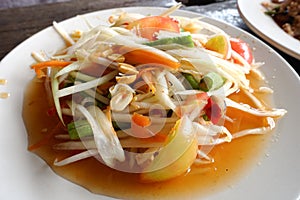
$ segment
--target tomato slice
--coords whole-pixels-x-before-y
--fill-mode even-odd
[[[155,33],[156,33],[161,30],[180,33],[179,23],[173,19],[169,17],[155,16],[148,16],[150,17],[145,17],[135,21],[128,24],[127,29],[133,30],[136,31],[136,34],[144,38],[146,38],[152,41],[157,39],[156,38]]]
[[[230,38],[230,40],[231,48],[240,55],[250,64],[253,62],[253,55],[251,50],[248,44],[242,40],[237,38]]]
[[[222,116],[222,111],[219,105],[212,100],[212,98],[209,98],[208,101],[207,105],[204,108],[204,110],[206,114],[213,124],[217,124],[220,120]]]

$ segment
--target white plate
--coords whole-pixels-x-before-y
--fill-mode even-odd
[[[300,41],[287,34],[284,30],[279,27],[272,18],[264,13],[265,9],[261,5],[262,2],[270,2],[270,0],[254,0],[250,1],[242,0],[237,0],[238,9],[240,14],[244,21],[251,30],[261,37],[261,38],[280,50],[300,60]]]
[[[82,188],[58,176],[39,158],[26,150],[27,146],[27,138],[21,115],[24,87],[35,74],[28,67],[33,61],[30,55],[31,51],[47,50],[48,53],[52,53],[61,47],[64,43],[51,26],[26,40],[7,55],[0,63],[0,78],[6,78],[9,82],[4,86],[0,86],[0,92],[7,91],[12,95],[7,99],[0,101],[0,199],[47,200],[109,199],[109,198],[93,194]],[[279,123],[275,134],[278,138],[278,142],[272,142],[267,157],[261,163],[248,173],[246,177],[232,187],[225,186],[224,190],[212,194],[207,199],[211,200],[220,199],[299,199],[300,173],[300,162],[298,154],[300,150],[300,136],[298,127],[300,108],[299,104],[300,100],[300,79],[292,68],[274,51],[257,39],[239,29],[215,20],[206,18],[204,20],[220,27],[233,36],[240,37],[247,42],[255,49],[254,54],[256,60],[265,62],[263,69],[271,87],[275,90],[274,98],[276,106],[287,109],[288,113]],[[86,28],[83,18],[73,18],[60,23],[67,31],[71,31],[75,28]],[[84,15],[93,24],[98,23],[109,16],[114,10],[106,10]],[[162,8],[123,8],[127,11],[148,14],[158,14],[162,12]],[[192,17],[200,17],[196,13],[177,11],[177,15]]]

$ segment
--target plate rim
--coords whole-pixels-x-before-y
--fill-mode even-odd
[[[231,26],[231,27],[239,30],[240,31],[241,31],[248,36],[252,37],[259,41],[260,43],[264,45],[265,48],[271,48],[261,40],[257,38],[249,33],[243,30],[238,27],[234,26],[222,21],[208,17],[204,17],[206,18],[222,24]],[[39,31],[22,42],[18,45],[4,57],[1,61],[2,62],[4,60],[9,58],[10,56],[8,56],[13,51],[17,48],[22,48],[22,44],[24,43],[35,35],[38,34],[43,31],[47,31],[45,30],[52,27],[50,26]],[[275,52],[272,52],[275,56],[280,58],[282,62],[284,62],[291,72],[295,73],[294,69],[290,66],[290,65],[279,53],[274,51]],[[111,8],[113,9],[108,9],[95,11],[83,14],[83,15],[101,12],[102,11],[107,11],[112,10],[119,9],[121,8]],[[140,8],[145,8],[143,9],[149,8],[149,7],[145,7],[140,6],[136,7],[123,7],[120,9],[130,9],[135,8],[133,9]],[[192,11],[178,10],[181,12],[192,13],[196,15],[200,15],[198,13],[190,12]],[[72,17],[62,21],[60,22],[64,22],[71,19],[75,18],[77,16],[73,16],[75,17]],[[167,8],[159,7],[150,7],[152,9],[163,8],[161,9],[165,9]],[[298,78],[300,84],[300,79],[298,75],[297,79]],[[0,64],[1,67],[1,62]],[[7,58],[5,57],[9,57]],[[100,197],[102,197],[101,195]]]

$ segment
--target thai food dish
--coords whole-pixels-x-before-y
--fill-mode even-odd
[[[32,56],[37,61],[30,66],[36,73],[35,81],[42,83],[46,97],[40,101],[47,102],[48,109],[45,111],[49,117],[41,120],[50,122],[57,118],[57,124],[50,129],[46,128],[37,131],[40,139],[30,143],[28,149],[33,152],[45,148],[55,152],[64,152],[64,157],[55,157],[51,164],[57,168],[69,166],[93,158],[103,165],[118,171],[137,174],[140,182],[149,184],[173,180],[191,172],[191,167],[201,168],[215,162],[212,152],[217,146],[254,135],[265,135],[275,128],[278,119],[285,115],[286,110],[271,107],[263,96],[272,95],[273,90],[263,83],[265,79],[260,70],[263,63],[255,61],[251,47],[241,39],[232,37],[221,29],[198,19],[194,19],[172,15],[179,5],[177,5],[156,16],[122,12],[109,16],[109,26],[96,26],[87,31],[75,30],[68,34],[59,23],[54,22],[53,27],[66,43],[66,47],[57,51],[55,55],[48,55],[42,52],[33,52]]]
[[[277,1],[274,0],[270,2],[272,3],[267,2],[263,2],[262,5],[267,9],[266,14],[271,16],[274,21],[287,33],[293,37],[299,40],[300,38],[300,1],[298,0],[291,0]]]

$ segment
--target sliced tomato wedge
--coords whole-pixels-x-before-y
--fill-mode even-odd
[[[230,38],[230,40],[231,48],[240,55],[250,64],[253,62],[253,55],[251,50],[248,44],[242,40],[237,38]]]
[[[127,29],[134,30],[138,36],[145,38],[146,38],[152,41],[157,39],[156,38],[155,33],[159,32],[161,30],[180,33],[179,22],[169,17],[155,16],[151,16],[143,18],[142,18],[128,24]]]

